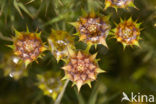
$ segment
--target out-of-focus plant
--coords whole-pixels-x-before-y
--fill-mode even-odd
[[[48,39],[48,42],[50,47],[49,47],[51,52],[56,58],[57,62],[59,62],[59,60],[64,60],[65,62],[68,57],[69,59],[68,55],[69,56],[68,48],[66,47],[68,47],[72,49],[74,48],[74,37],[72,36],[68,33],[64,31],[62,31],[52,30],[52,31]]]
[[[55,73],[51,71],[48,71],[42,74],[38,74],[37,77],[38,81],[37,86],[43,91],[44,95],[50,96],[51,97],[52,97],[55,101],[57,97],[62,90],[63,88],[64,83],[61,79],[60,74],[55,72]]]
[[[22,2],[19,0],[1,0],[0,3],[1,9],[0,10],[0,14],[1,16],[5,16],[6,20],[8,18],[10,18],[10,20],[14,20],[15,18],[14,13],[15,15],[17,11],[21,17],[24,18],[22,11],[23,12],[24,12],[32,18],[33,18],[32,14],[30,12],[23,3],[24,2]]]
[[[25,68],[23,63],[21,63],[19,57],[15,56],[11,54],[10,56],[10,54],[6,54],[2,60],[0,61],[1,63],[0,67],[3,68],[4,74],[4,76],[8,76],[16,80],[18,80],[23,77],[27,76],[27,74],[28,74],[26,69]]]
[[[109,8],[107,7],[111,7],[115,8],[116,12],[118,8],[122,8],[127,9],[128,7],[132,7],[136,8],[136,6],[134,4],[134,0],[105,0],[105,9]]]

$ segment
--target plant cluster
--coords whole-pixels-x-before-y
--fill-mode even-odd
[[[96,48],[98,44],[101,44],[107,47],[106,40],[106,39],[110,33],[115,36],[112,37],[115,38],[120,42],[123,44],[124,48],[128,45],[134,45],[139,46],[138,42],[140,38],[140,23],[134,22],[131,17],[127,20],[121,20],[121,21],[111,33],[111,26],[109,23],[109,16],[103,16],[99,14],[99,15],[92,11],[93,12],[86,14],[88,13],[84,12],[84,16],[80,17],[77,22],[73,22],[70,24],[74,25],[77,31],[75,34],[79,36],[79,41],[83,41],[83,42],[87,43],[87,47],[84,53],[80,51],[77,52],[75,47],[74,46],[74,37],[68,34],[68,32],[60,30],[52,30],[51,34],[48,39],[49,45],[49,49],[56,58],[57,61],[61,60],[61,59],[65,61],[66,65],[62,68],[65,72],[65,77],[62,79],[68,79],[72,81],[73,85],[77,85],[78,89],[79,92],[81,87],[81,86],[87,83],[90,87],[91,86],[90,82],[96,80],[97,74],[105,71],[99,68],[96,57],[96,54],[92,56],[92,55],[89,54],[89,50],[92,45],[95,45]],[[19,32],[15,30],[15,34],[16,34],[15,38],[13,40],[14,44],[9,47],[12,47],[15,55],[19,57],[24,62],[26,66],[37,59],[39,57],[40,57],[43,51],[47,50],[44,45],[40,38],[40,33],[30,33],[28,28],[26,32]],[[129,6],[133,6],[133,0],[106,0],[106,8],[110,7],[127,9]]]

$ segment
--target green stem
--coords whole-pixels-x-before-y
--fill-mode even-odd
[[[61,92],[57,98],[54,104],[60,104],[63,96],[66,88],[69,82],[69,80],[66,80],[66,81],[63,88]]]

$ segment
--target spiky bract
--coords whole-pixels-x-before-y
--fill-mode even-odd
[[[61,59],[65,60],[66,59],[68,55],[68,51],[67,46],[71,48],[74,48],[74,37],[68,34],[67,32],[63,31],[54,30],[52,29],[51,33],[48,39],[49,45],[50,45],[50,49],[52,53],[56,58],[57,62],[58,61]]]
[[[52,97],[55,101],[58,95],[62,90],[64,83],[65,82],[61,81],[60,73],[57,72],[57,73],[49,71],[48,71],[43,74],[38,74],[37,77],[38,81],[37,86],[43,91],[44,95],[45,95]]]
[[[81,87],[81,86],[85,84],[88,84],[91,88],[91,82],[95,80],[96,80],[98,74],[102,72],[104,72],[104,71],[100,69],[97,63],[96,56],[96,54],[92,55],[90,55],[86,53],[81,51],[75,52],[74,52],[70,50],[70,58],[68,63],[63,67],[62,68],[65,72],[65,77],[62,79],[68,79],[72,81],[74,86],[75,85],[76,85],[78,89],[79,92]]]
[[[112,7],[116,9],[116,12],[118,8],[126,8],[127,10],[128,7],[132,7],[136,8],[134,4],[134,0],[105,0],[105,9],[109,8],[107,7]]]
[[[16,36],[13,39],[13,45],[10,45],[11,49],[12,47],[14,51],[14,54],[18,56],[18,58],[19,56],[21,60],[23,60],[26,66],[37,59],[39,57],[41,57],[41,53],[46,50],[46,49],[40,37],[40,34],[42,33],[32,33],[28,31],[28,30],[27,28],[27,32],[18,32],[16,29],[15,32]]]
[[[86,14],[86,16],[80,17],[78,21],[74,23],[70,23],[75,26],[78,32],[80,37],[80,41],[86,41],[84,42],[91,46],[92,45],[102,44],[107,47],[106,40],[107,37],[109,33],[111,27],[110,26],[108,21],[109,19],[109,15],[108,17],[104,16],[101,16],[97,15],[93,12],[89,14]]]
[[[124,48],[128,45],[132,46],[133,45],[139,46],[139,43],[138,42],[140,38],[140,31],[141,31],[140,27],[141,23],[134,22],[132,19],[132,18],[127,19],[129,20],[123,20],[125,21],[121,20],[121,21],[116,27],[113,31],[114,31],[115,39],[116,37],[117,41],[122,43],[124,47]]]

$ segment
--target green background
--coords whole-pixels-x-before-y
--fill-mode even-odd
[[[44,52],[45,56],[41,59],[38,60],[38,64],[34,62],[26,69],[28,72],[28,77],[23,76],[19,80],[15,80],[8,76],[4,76],[4,72],[6,71],[7,63],[4,59],[6,55],[11,58],[12,50],[5,45],[12,44],[9,39],[14,36],[14,32],[13,28],[15,28],[19,31],[25,31],[27,24],[31,32],[33,32],[37,29],[43,32],[41,36],[43,41],[46,42],[52,28],[58,30],[64,30],[72,34],[76,32],[75,28],[67,23],[72,22],[77,20],[82,14],[82,9],[88,12],[94,9],[101,14],[106,15],[111,15],[110,22],[113,28],[115,27],[114,23],[120,23],[120,18],[127,19],[131,16],[135,20],[142,23],[141,27],[142,29],[141,34],[142,40],[140,40],[140,44],[141,48],[135,47],[127,47],[124,51],[121,44],[116,41],[115,39],[107,38],[107,42],[109,49],[105,48],[104,46],[100,45],[95,49],[92,47],[90,51],[92,53],[98,52],[98,58],[100,58],[99,64],[102,69],[108,71],[105,73],[99,74],[97,80],[92,83],[92,89],[85,85],[84,85],[81,90],[78,94],[76,87],[71,87],[72,83],[70,82],[67,87],[62,100],[61,104],[121,104],[122,93],[123,91],[129,95],[131,92],[144,94],[149,95],[156,95],[156,24],[156,0],[134,0],[135,4],[138,9],[133,8],[127,9],[129,10],[119,9],[117,13],[114,8],[110,8],[105,11],[103,10],[104,6],[104,0],[0,0],[0,61],[1,59],[0,67],[0,104],[52,104],[55,102],[51,97],[44,95],[43,91],[36,86],[36,83],[38,83],[37,74],[41,75],[48,71],[55,73],[62,73],[59,75],[63,78],[64,74],[60,67],[64,64],[61,60],[58,64],[53,55],[48,51]],[[75,46],[79,49],[85,49],[86,44],[77,41],[77,38],[75,41]],[[129,104],[129,102],[123,102],[123,104]]]

